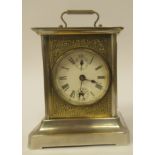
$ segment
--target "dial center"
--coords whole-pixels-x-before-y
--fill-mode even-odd
[[[80,81],[84,81],[86,79],[85,74],[84,76],[83,74],[79,76]]]

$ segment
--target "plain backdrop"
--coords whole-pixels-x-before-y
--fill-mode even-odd
[[[23,155],[49,155],[53,154],[58,155],[62,154],[65,155],[78,154],[83,155],[81,154],[97,155],[101,154],[112,155],[132,155],[132,0],[74,0],[23,0]],[[122,114],[130,131],[131,143],[126,146],[102,146],[82,147],[56,148],[45,150],[31,150],[27,147],[28,139],[28,135],[32,130],[41,120],[44,116],[44,102],[43,79],[43,68],[42,64],[41,43],[40,36],[35,34],[31,29],[33,27],[56,27],[62,24],[60,17],[62,12],[69,9],[91,9],[96,11],[100,14],[100,18],[99,23],[105,26],[122,26],[125,28],[118,36],[118,109]],[[95,16],[90,16],[66,16],[65,18],[69,26],[92,26],[95,18]]]

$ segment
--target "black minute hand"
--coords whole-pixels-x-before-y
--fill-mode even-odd
[[[90,81],[92,83],[98,83],[98,82],[94,80],[90,80],[85,78],[86,81]]]
[[[99,83],[94,80],[90,80],[85,77],[85,75],[80,75],[79,79],[82,81],[80,82],[85,81],[90,81],[92,83]]]

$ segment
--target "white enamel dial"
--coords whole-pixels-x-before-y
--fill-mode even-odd
[[[54,66],[53,71],[53,79],[54,77],[53,83],[56,90],[58,94],[62,99],[71,104],[76,105],[87,105],[95,103],[101,99],[106,93],[108,89],[110,81],[110,74],[109,69],[106,63],[100,55],[99,55],[95,52],[89,49],[83,48],[76,48],[78,49],[73,49],[67,52],[61,57],[58,60]]]

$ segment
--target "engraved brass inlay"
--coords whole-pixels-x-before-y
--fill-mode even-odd
[[[76,35],[72,36],[49,36],[48,49],[48,50],[50,57],[50,62],[49,66],[51,71],[53,69],[52,68],[55,63],[60,56],[63,56],[64,53],[71,49],[76,48],[82,47],[85,48],[89,48],[93,50],[102,56],[106,59],[109,66],[111,68],[110,50],[109,46],[111,45],[110,42],[111,40],[110,35],[83,35],[81,36]],[[112,105],[112,94],[111,85],[106,95],[99,101],[99,102],[92,105],[88,105],[83,107],[79,106],[75,106],[67,103],[63,101],[63,100],[59,98],[53,89],[52,84],[51,85],[51,90],[54,94],[50,96],[54,99],[51,99],[52,103],[48,103],[50,108],[49,115],[50,118],[57,118],[86,117],[93,117],[97,118],[104,117],[108,117],[112,115],[112,109],[111,111]],[[50,80],[52,80],[52,78],[50,75]]]

